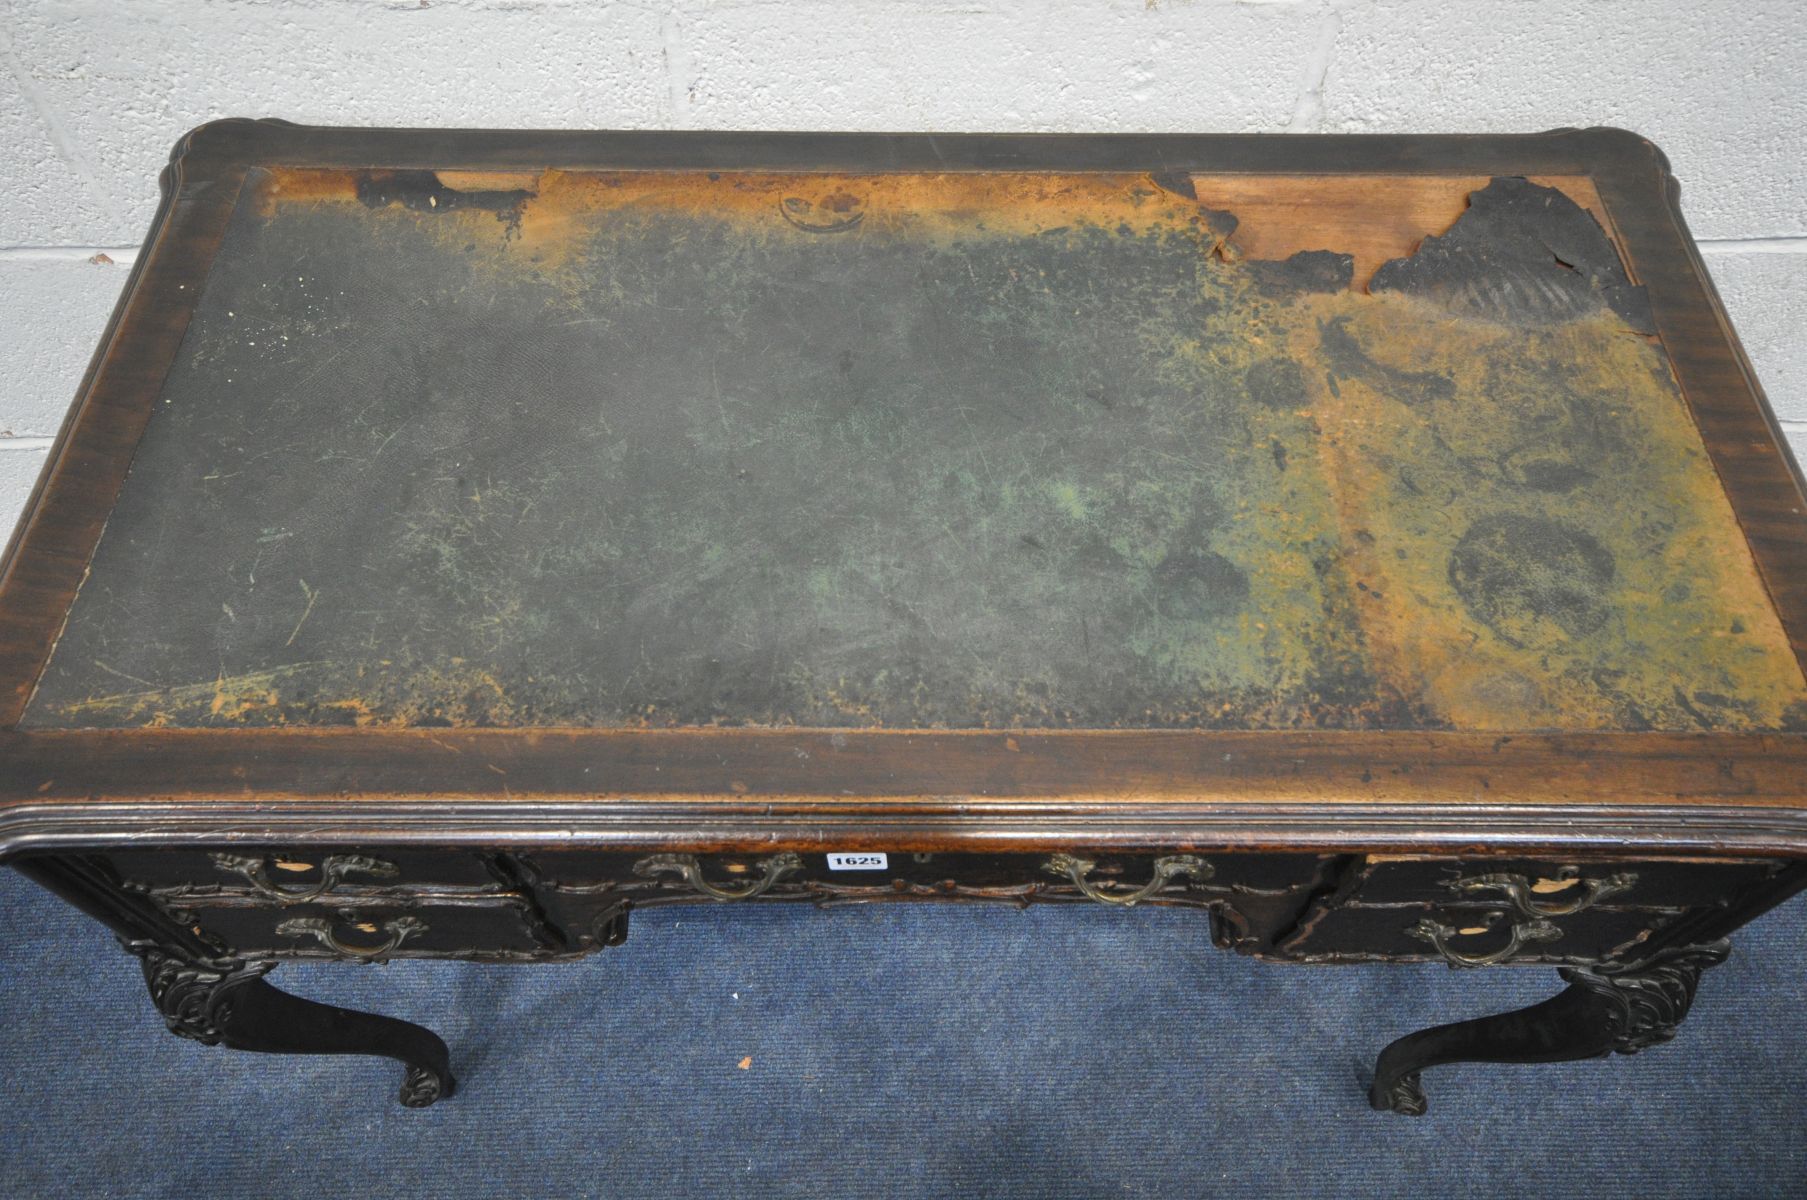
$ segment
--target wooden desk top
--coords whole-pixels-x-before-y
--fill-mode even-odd
[[[306,798],[625,804],[653,795],[705,805],[913,799],[931,807],[1006,797],[1072,804],[1628,805],[1807,808],[1804,507],[1799,479],[1682,227],[1661,154],[1614,130],[1483,138],[1013,137],[430,133],[220,122],[178,148],[162,213],[0,579],[1,791],[20,812],[112,799],[159,804]]]

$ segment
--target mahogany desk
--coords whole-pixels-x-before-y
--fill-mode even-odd
[[[1407,1036],[1381,1054],[1370,1102],[1422,1113],[1421,1070],[1451,1060],[1545,1061],[1633,1051],[1671,1038],[1732,930],[1807,884],[1807,523],[1800,479],[1685,230],[1662,154],[1613,129],[1486,137],[896,136],[339,130],[228,120],[192,132],[174,153],[157,222],[7,556],[0,588],[0,853],[117,932],[174,1033],[245,1050],[383,1054],[405,1062],[404,1104],[451,1094],[446,1045],[417,1025],[293,999],[264,978],[280,960],[444,957],[555,963],[620,942],[633,909],[667,903],[1038,902],[1188,905],[1217,945],[1280,962],[1414,961],[1557,966],[1568,987],[1538,1007]]]

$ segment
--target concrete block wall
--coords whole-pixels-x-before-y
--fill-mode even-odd
[[[1807,157],[1807,3],[1797,0],[163,0],[0,0],[0,524],[13,521],[85,367],[157,201],[156,177],[176,136],[219,115],[268,115],[315,123],[606,128],[1165,131],[1527,131],[1567,125],[1613,124],[1638,130],[1667,149],[1682,183],[1685,212],[1798,456],[1807,452]]]

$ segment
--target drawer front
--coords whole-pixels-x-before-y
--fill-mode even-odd
[[[1123,907],[1141,904],[1180,905],[1209,910],[1216,943],[1248,954],[1270,951],[1275,938],[1295,925],[1313,893],[1330,874],[1335,861],[1311,855],[1213,855],[1184,852],[1081,852],[1004,855],[890,852],[840,858],[829,853],[710,854],[700,855],[562,851],[509,856],[509,867],[528,882],[551,920],[581,949],[610,944],[620,936],[622,914],[629,908],[673,903],[801,900],[822,907],[889,901],[1000,902],[1093,902]]]
[[[1289,893],[1318,886],[1330,860],[1308,854],[1216,854],[1186,851],[1073,850],[1065,853],[997,854],[887,852],[837,857],[837,853],[663,854],[580,851],[535,852],[511,856],[526,877],[547,887],[577,890],[614,886],[640,891],[683,892],[710,896],[711,892],[790,894],[807,889],[822,897],[869,895],[878,889],[925,896],[976,889],[1045,893],[1055,887],[1078,893],[1082,884],[1113,898],[1136,894],[1162,878],[1167,881],[1146,899],[1178,899],[1190,894]]]
[[[208,898],[180,907],[166,906],[166,911],[235,955],[258,958],[317,958],[370,962],[401,958],[555,958],[567,950],[564,938],[538,918],[533,906],[523,899],[470,896],[378,901],[342,899],[275,906],[256,901],[234,902],[232,898]]]
[[[1617,862],[1580,859],[1480,859],[1370,858],[1342,898],[1361,903],[1505,903],[1528,913],[1556,914],[1580,908],[1609,907],[1680,908],[1726,903],[1777,870],[1775,863],[1763,860],[1663,859]]]
[[[108,861],[127,887],[161,896],[252,895],[277,903],[295,903],[330,895],[367,895],[393,889],[443,888],[500,891],[508,886],[490,866],[489,856],[472,851],[421,849],[304,849],[224,847],[210,850],[131,851],[109,854]]]
[[[1372,959],[1442,961],[1462,967],[1525,962],[1595,961],[1628,951],[1674,919],[1677,913],[1652,910],[1595,908],[1564,917],[1537,918],[1497,906],[1437,905],[1345,905],[1315,914],[1279,949],[1282,958],[1301,961],[1358,961]]]

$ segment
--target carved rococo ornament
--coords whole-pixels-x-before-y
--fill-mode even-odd
[[[1706,970],[1725,961],[1730,951],[1729,942],[1723,940],[1706,944],[1665,949],[1643,960],[1628,964],[1605,963],[1592,968],[1570,967],[1559,972],[1568,983],[1587,989],[1606,1003],[1605,1015],[1613,1041],[1611,1049],[1629,1055],[1647,1047],[1669,1041],[1692,1006],[1701,976]]]
[[[141,942],[123,942],[124,948],[139,958],[151,997],[171,1032],[210,1046],[221,1043],[235,992],[244,984],[260,979],[274,968],[274,962],[246,962],[238,959],[190,960],[173,956],[152,944]]]

